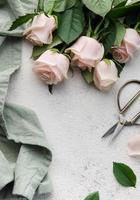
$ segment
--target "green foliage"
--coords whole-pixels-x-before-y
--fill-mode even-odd
[[[82,0],[86,7],[90,10],[99,15],[103,17],[105,17],[106,14],[110,11],[112,6],[113,0]]]
[[[86,200],[100,200],[99,193],[100,192],[97,192],[93,193],[89,195],[84,199]]]
[[[124,6],[118,7],[111,9],[111,10],[107,15],[107,17],[111,18],[115,18],[126,17],[126,16],[131,14],[132,16],[135,12],[139,12],[140,8],[140,2],[133,4]]]
[[[65,11],[65,10],[70,8],[74,6],[75,5],[77,0],[47,0],[44,5],[44,11],[47,13],[51,11],[57,12],[61,12]]]
[[[123,70],[125,66],[125,63],[120,63],[117,61],[113,59],[113,60],[116,65],[118,71],[118,75],[120,78],[120,75]]]
[[[121,43],[125,35],[126,31],[126,30],[123,24],[118,21],[115,23],[116,35],[114,45],[116,46],[120,46]]]
[[[114,161],[113,166],[113,172],[116,179],[120,184],[126,187],[135,187],[136,185],[136,176],[130,167],[122,163],[115,163]]]
[[[114,21],[110,21],[109,25],[108,26],[104,31],[104,35],[106,32],[106,36],[101,40],[104,46],[105,50],[105,54],[109,54],[108,53],[113,45],[114,45],[114,43],[116,39],[116,31],[115,22]]]
[[[48,89],[51,95],[52,93],[53,95],[53,86],[55,85],[48,85]]]
[[[105,54],[107,55],[111,48],[111,47],[115,45],[115,46],[119,46],[121,43],[124,37],[126,30],[123,24],[121,23],[117,20],[110,20],[109,19],[108,24],[106,28],[103,29],[103,33],[101,33],[101,42],[103,43],[105,50]],[[105,27],[105,25],[103,26]],[[105,34],[105,38],[104,36]]]
[[[133,0],[129,2],[128,5],[131,5],[139,2],[140,4],[140,0]]]
[[[38,4],[37,11],[43,11],[44,9],[44,0],[38,0]]]
[[[61,14],[60,14],[59,18],[58,33],[59,37],[66,43],[69,44],[79,37],[82,32],[83,32],[84,26],[84,16],[82,7],[80,3],[70,9],[67,10]]]
[[[124,6],[126,4],[127,0],[114,0],[113,3],[113,5],[114,7],[122,5]]]
[[[51,49],[61,44],[62,44],[62,40],[57,36],[55,38],[54,36],[53,42],[49,45],[44,45],[40,47],[39,46],[35,46],[33,49],[32,56],[33,59],[37,59],[40,55],[46,51],[46,50]]]
[[[20,26],[24,24],[30,20],[34,18],[33,17],[37,14],[35,13],[29,13],[31,14],[27,14],[16,19],[13,23],[9,30],[10,30],[10,31],[15,29]]]
[[[88,70],[83,70],[85,71],[81,71],[81,73],[85,81],[89,84],[91,84],[93,81],[93,72],[89,72]]]

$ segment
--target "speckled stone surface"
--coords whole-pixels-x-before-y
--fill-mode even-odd
[[[8,101],[17,103],[22,105],[26,105],[36,111],[43,127],[46,132],[46,136],[50,147],[53,153],[53,161],[50,170],[50,172],[53,188],[52,196],[48,197],[44,195],[40,197],[34,198],[37,200],[83,200],[90,192],[99,191],[100,193],[101,200],[140,200],[140,158],[130,158],[127,154],[127,145],[129,138],[137,134],[140,134],[140,128],[138,127],[125,128],[122,133],[112,145],[109,145],[108,139],[104,140],[101,139],[102,134],[117,120],[117,109],[116,96],[118,90],[122,84],[131,79],[140,79],[140,51],[136,54],[133,60],[128,63],[119,80],[113,89],[108,93],[102,93],[98,91],[93,87],[89,87],[82,79],[78,72],[75,73],[74,77],[55,87],[53,95],[50,95],[46,86],[33,74],[32,69],[33,64],[30,58],[32,49],[31,45],[24,43],[23,50],[23,60],[21,69],[12,77],[8,95]],[[112,168],[112,161],[119,162],[123,162],[131,166],[137,175],[137,188],[125,188],[119,185],[113,177]],[[124,94],[123,100],[131,94],[137,88],[133,88]],[[138,101],[133,110],[140,110],[140,103]]]

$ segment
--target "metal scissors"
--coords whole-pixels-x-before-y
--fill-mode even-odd
[[[126,119],[124,115],[125,113],[130,107],[134,102],[140,95],[140,88],[138,91],[126,104],[122,107],[120,103],[120,98],[121,94],[125,87],[129,85],[130,84],[138,84],[140,87],[140,80],[132,80],[130,81],[129,81],[122,86],[119,91],[117,97],[117,101],[119,112],[119,121],[112,126],[102,137],[103,138],[108,137],[106,136],[112,135],[111,141],[112,141],[116,138],[123,128],[123,127],[128,126],[136,125],[140,125],[140,123],[137,123],[137,121],[140,117],[140,112],[139,112],[135,115],[129,120]]]

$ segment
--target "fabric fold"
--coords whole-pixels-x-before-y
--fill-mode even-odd
[[[50,160],[46,158],[46,152],[42,152],[45,150],[38,148],[33,147],[35,146],[23,145],[22,145],[20,149],[19,155],[17,161],[15,171],[15,181],[13,190],[13,194],[14,194],[26,197],[28,199],[32,199],[34,195],[34,194],[44,177],[48,172],[48,168],[49,166]],[[35,158],[36,156],[36,160]]]
[[[14,176],[14,172],[12,168],[12,166],[10,166],[7,160],[2,152],[0,152],[0,178],[1,176],[0,185],[0,190],[4,188],[8,183],[12,181]]]
[[[31,110],[23,106],[18,105],[11,103],[6,103],[6,96],[8,91],[8,87],[11,75],[17,71],[21,65],[21,57],[22,41],[19,37],[19,33],[22,29],[12,32],[7,32],[7,31],[12,23],[13,19],[25,14],[33,10],[36,6],[38,0],[26,0],[8,0],[4,2],[0,0],[0,18],[1,16],[0,25],[0,35],[4,34],[4,37],[0,37],[0,177],[1,175],[0,184],[0,190],[4,188],[8,184],[13,181],[13,189],[12,194],[25,197],[27,200],[32,200],[36,191],[40,194],[50,192],[50,185],[48,177],[48,170],[52,157],[51,151],[49,149],[46,141],[45,134],[35,113]]]

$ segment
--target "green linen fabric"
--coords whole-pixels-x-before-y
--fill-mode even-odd
[[[22,40],[23,39],[19,38],[24,29],[24,25],[16,30],[11,32],[7,31],[11,25],[13,20],[18,17],[31,12],[35,9],[37,4],[37,0],[0,0],[0,68],[0,190],[1,190],[10,183],[13,182],[13,186],[12,193],[14,195],[22,196],[25,198],[30,200],[33,199],[35,192],[40,193],[38,194],[47,193],[51,190],[48,173],[48,170],[52,157],[50,150],[48,149],[44,132],[41,127],[41,126],[37,117],[33,111],[22,106],[10,103],[6,103],[5,101],[8,89],[8,85],[10,80],[11,75],[17,70],[18,70],[21,64],[21,58]]]

